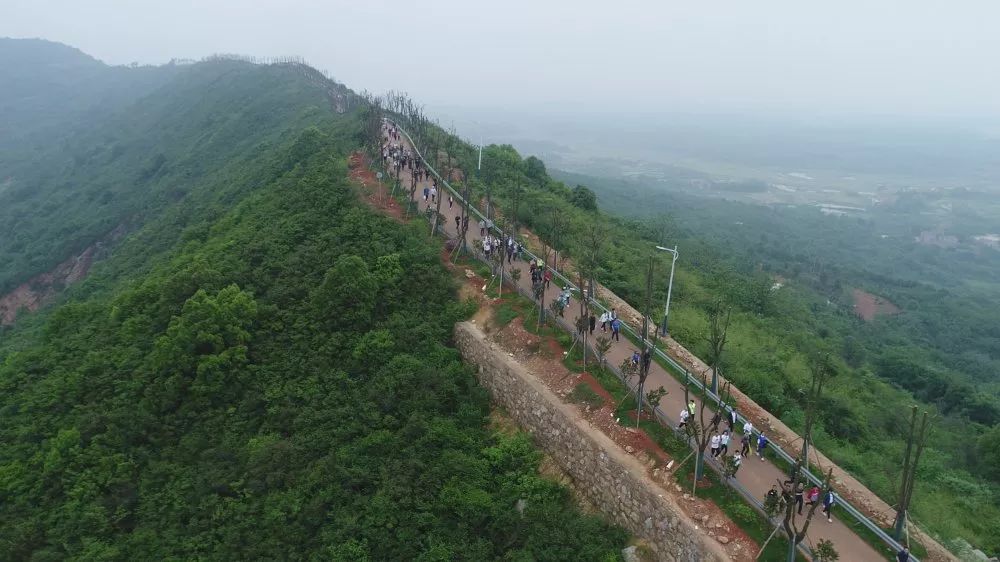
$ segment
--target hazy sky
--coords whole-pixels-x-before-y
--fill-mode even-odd
[[[1000,2],[993,0],[884,0],[813,2],[799,0],[686,2],[667,1],[513,0],[482,2],[468,0],[381,1],[221,0],[0,0],[0,36],[45,38],[67,43],[109,63],[161,63],[173,58],[197,58],[215,52],[261,55],[300,55],[354,89],[406,91],[419,102],[435,105],[543,106],[585,110],[803,113],[1000,116]]]

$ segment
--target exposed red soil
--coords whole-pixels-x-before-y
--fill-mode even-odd
[[[588,385],[594,392],[603,398],[606,402],[613,400],[613,399],[610,393],[604,389],[602,385],[588,373],[584,372],[582,374],[578,375],[580,383]]]
[[[859,289],[853,289],[852,294],[855,313],[865,321],[872,321],[876,316],[883,315],[893,315],[898,314],[902,311],[898,307],[886,299]]]
[[[38,275],[17,287],[9,293],[0,297],[0,326],[12,325],[21,311],[34,312],[49,302],[63,289],[78,282],[87,276],[95,260],[105,244],[121,239],[125,233],[125,225],[120,225],[102,239],[86,248],[83,252],[66,260],[47,273]]]
[[[349,158],[349,176],[351,180],[360,185],[365,196],[364,201],[379,211],[389,216],[398,222],[403,222],[404,210],[392,196],[388,184],[391,180],[387,177],[380,181],[369,167],[369,159],[362,153],[354,151]]]
[[[34,312],[51,299],[63,286],[67,286],[78,281],[86,276],[92,264],[95,247],[91,246],[79,255],[69,259],[60,264],[50,272],[36,276],[27,282],[22,284],[0,299],[0,325],[9,325],[13,324],[19,312],[23,310]]]

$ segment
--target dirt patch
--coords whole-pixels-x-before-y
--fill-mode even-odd
[[[898,314],[902,311],[898,307],[886,299],[856,288],[852,292],[852,296],[854,303],[853,307],[856,314],[864,320],[869,321],[873,320],[876,316],[885,315],[893,315]]]
[[[369,167],[369,159],[362,153],[354,151],[349,158],[349,178],[361,187],[365,202],[382,213],[389,216],[398,222],[404,222],[404,209],[391,195],[389,184],[395,181],[388,177],[383,177],[380,181]]]
[[[114,230],[79,254],[66,260],[48,272],[37,276],[22,284],[9,293],[0,297],[0,326],[13,325],[19,313],[23,311],[34,312],[49,302],[60,292],[67,287],[78,282],[86,277],[95,261],[103,255],[108,245],[121,239],[126,231],[124,225],[119,225]]]
[[[578,376],[580,382],[589,386],[595,393],[603,398],[606,402],[613,401],[612,395],[595,379],[588,373],[584,372]]]

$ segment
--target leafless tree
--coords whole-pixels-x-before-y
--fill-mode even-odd
[[[706,338],[709,345],[707,359],[711,368],[711,390],[713,394],[718,394],[718,374],[724,349],[726,344],[731,315],[731,307],[723,304],[720,300],[713,304],[709,312],[709,332]]]

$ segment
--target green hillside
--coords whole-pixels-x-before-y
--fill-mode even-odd
[[[146,95],[161,86],[179,71],[179,67],[114,67],[106,65],[72,47],[39,39],[0,39],[0,115],[0,154],[21,147],[28,141],[33,149],[39,149],[55,130],[91,126],[109,112]]]
[[[264,73],[248,65],[231,61],[219,61],[184,67],[160,67],[147,72],[159,72],[167,79],[161,88],[129,102],[106,101],[99,104],[99,118],[67,118],[65,127],[38,131],[20,148],[0,151],[0,178],[6,178],[0,190],[0,293],[52,267],[122,226],[130,231],[173,204],[210,203],[203,195],[185,196],[210,183],[223,185],[212,191],[217,197],[238,187],[226,184],[227,175],[251,162],[263,151],[314,120],[329,104],[321,90],[295,87],[296,68],[283,67]],[[38,74],[55,72],[45,66]],[[56,98],[45,103],[61,103]]]
[[[123,222],[132,230],[59,305],[20,319],[0,340],[0,560],[290,559],[295,560],[618,560],[625,533],[575,510],[566,490],[538,476],[539,455],[525,435],[502,436],[487,428],[488,398],[449,343],[453,323],[468,314],[424,229],[399,224],[362,207],[347,180],[346,155],[359,143],[361,118],[334,112],[323,90],[291,65],[257,66],[229,60],[185,66],[156,91],[113,110],[90,130],[56,130],[31,162],[4,161],[5,174],[34,187],[1,193],[4,228],[17,216],[18,225],[3,234],[3,283],[17,283]]]

